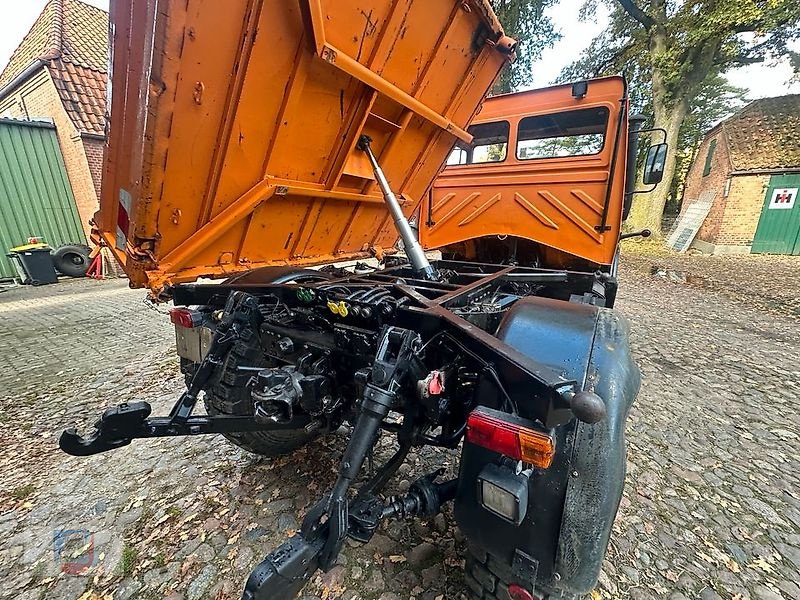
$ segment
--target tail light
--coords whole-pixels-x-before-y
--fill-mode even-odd
[[[518,422],[523,420],[510,415],[481,406],[470,414],[467,421],[466,439],[469,442],[516,460],[521,460],[538,468],[545,469],[549,468],[552,463],[555,452],[555,441],[550,435],[523,425]]]
[[[173,324],[187,328],[192,328],[199,324],[202,320],[202,316],[199,312],[191,310],[187,308],[174,308],[169,311],[170,319]]]
[[[533,596],[530,592],[521,586],[517,584],[512,584],[508,586],[508,597],[512,600],[537,600],[537,597]]]

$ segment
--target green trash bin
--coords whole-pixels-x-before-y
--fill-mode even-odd
[[[35,286],[56,283],[58,279],[52,260],[50,247],[45,244],[28,244],[28,245],[11,248],[8,257],[14,265],[23,284],[29,284]]]

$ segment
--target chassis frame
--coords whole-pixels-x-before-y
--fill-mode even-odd
[[[294,598],[316,568],[328,569],[334,564],[346,536],[366,543],[382,519],[436,514],[444,503],[455,498],[460,481],[435,482],[440,473],[427,474],[414,483],[406,495],[381,501],[377,495],[416,443],[455,447],[464,435],[466,423],[439,438],[421,436],[411,406],[415,402],[400,398],[400,383],[409,376],[423,341],[445,340],[477,364],[508,402],[512,412],[547,432],[578,419],[592,424],[604,417],[602,399],[582,389],[581,381],[506,344],[457,312],[508,283],[530,285],[574,304],[605,304],[605,298],[596,291],[617,285],[615,279],[606,273],[588,273],[461,261],[437,260],[434,268],[445,276],[438,280],[423,279],[409,264],[399,262],[365,274],[338,272],[338,277],[315,283],[291,284],[255,284],[251,283],[183,284],[172,290],[175,305],[202,305],[222,312],[209,349],[187,388],[166,417],[150,417],[151,407],[145,402],[119,405],[104,412],[91,435],[82,438],[74,429],[65,430],[60,439],[61,450],[80,457],[121,447],[138,438],[278,430],[324,430],[332,427],[328,421],[297,412],[289,420],[271,421],[244,416],[193,415],[196,402],[231,347],[247,328],[268,327],[280,335],[287,330],[259,322],[259,298],[270,297],[292,306],[302,306],[299,290],[374,290],[381,288],[395,299],[395,311],[377,339],[377,351],[363,398],[353,418],[355,424],[335,487],[306,515],[301,532],[265,558],[248,580],[243,597],[247,600]],[[371,451],[379,429],[397,432],[400,447],[395,455],[350,499],[347,492]],[[384,422],[392,411],[403,413],[402,425]]]

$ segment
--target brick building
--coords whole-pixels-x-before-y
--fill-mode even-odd
[[[684,212],[695,203],[710,202],[710,209],[695,238],[693,246],[705,252],[720,253],[749,253],[770,194],[778,186],[784,186],[796,175],[800,175],[800,94],[761,99],[752,102],[708,132],[688,173],[683,203]]]
[[[97,209],[102,177],[102,166],[105,137],[105,112],[108,60],[108,12],[76,0],[49,0],[32,27],[13,54],[0,76],[0,117],[23,119],[51,118],[55,123],[59,142],[82,224],[88,236],[89,220]]]

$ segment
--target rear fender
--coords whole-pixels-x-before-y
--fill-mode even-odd
[[[574,593],[587,593],[594,587],[599,576],[614,520],[621,500],[626,472],[625,426],[631,406],[640,388],[640,373],[631,356],[629,342],[629,327],[627,321],[616,312],[599,308],[597,326],[585,386],[605,400],[607,419],[594,425],[577,422],[571,466],[571,475],[568,480],[561,525],[556,563],[561,580],[561,588]]]
[[[241,273],[233,276],[226,280],[225,283],[255,284],[279,284],[303,281],[330,279],[331,275],[326,272],[312,269],[305,269],[294,266],[265,266]]]
[[[542,298],[527,298],[517,303],[504,318],[496,335],[500,340],[537,361],[557,367],[586,390],[596,392],[606,403],[607,419],[593,426],[574,420],[552,431],[556,444],[556,454],[552,466],[545,471],[537,471],[529,478],[527,514],[519,527],[504,521],[480,506],[477,487],[477,476],[487,464],[500,462],[500,455],[467,443],[463,445],[458,494],[455,503],[456,520],[467,538],[513,571],[519,580],[540,588],[560,589],[583,594],[591,590],[598,577],[621,496],[625,473],[624,428],[628,413],[639,387],[639,372],[630,355],[627,324],[619,314],[609,309]],[[499,403],[488,385],[481,389],[481,403],[497,408]],[[525,416],[525,407],[520,405],[520,412]]]

